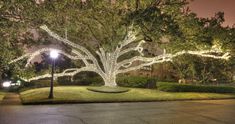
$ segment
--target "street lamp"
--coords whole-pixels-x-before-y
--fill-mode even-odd
[[[55,65],[55,61],[58,57],[59,55],[58,51],[54,50],[51,50],[53,51],[50,51],[50,57],[52,60],[52,66],[51,77],[50,88],[49,97],[47,98],[52,99],[54,98],[53,92],[53,88],[54,74]]]

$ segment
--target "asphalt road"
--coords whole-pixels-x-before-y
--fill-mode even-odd
[[[206,100],[204,101],[189,101],[167,102],[160,102],[138,103],[117,103],[83,104],[78,104],[56,105],[35,105],[31,106],[13,105],[0,105],[0,124],[235,124],[235,100]]]

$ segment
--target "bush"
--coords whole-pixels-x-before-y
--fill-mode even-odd
[[[193,85],[179,84],[175,83],[161,82],[162,83],[158,83],[157,88],[158,86],[158,89],[162,91],[173,92],[201,92],[218,93],[233,93],[235,92],[235,88],[234,87],[226,86],[205,86],[199,85],[201,86]]]
[[[71,79],[71,77],[58,77],[57,79],[58,85],[71,85],[72,84]]]
[[[154,78],[143,77],[133,76],[121,76],[123,77],[119,77],[118,76],[117,81],[118,86],[127,87],[143,88],[156,88],[156,79]]]
[[[156,88],[156,79],[154,78],[145,77],[131,76],[120,76],[122,77],[117,77],[117,82],[118,86],[124,87],[128,87],[145,88]],[[104,85],[104,83],[103,79],[99,76],[95,76],[93,77],[84,77],[76,78],[72,83],[70,77],[59,77],[57,81],[58,83],[58,85],[78,85],[82,86],[85,85],[100,86]],[[49,87],[50,80],[48,83],[44,83],[43,85],[49,84],[48,85]],[[41,85],[40,81],[39,83],[38,81],[37,84],[37,85]],[[35,85],[36,83],[34,84],[31,85]]]
[[[152,78],[145,77],[129,76],[120,76],[122,77],[117,77],[117,82],[118,86],[124,87],[128,87],[145,88],[156,88],[156,79]],[[100,86],[104,85],[104,81],[103,80],[100,76],[89,77],[85,77],[81,76],[83,77],[77,78],[73,81],[75,82],[71,82],[71,81],[70,77],[62,77],[58,78],[58,84],[61,85],[85,85]]]
[[[63,86],[64,85],[81,85],[79,86],[90,85],[99,86],[103,85],[103,81],[101,77],[97,76],[93,77],[84,77],[78,78],[73,81],[72,82],[70,77],[59,77],[58,80],[58,84]]]
[[[29,82],[24,82],[22,83],[22,87],[27,88],[34,88],[49,87],[50,85],[50,80],[48,79],[49,80],[45,79],[43,80],[37,80]],[[54,82],[54,86],[57,86],[58,84],[55,80]]]
[[[104,81],[103,80],[100,76],[98,76],[94,77],[88,78],[90,77],[86,78],[85,78],[81,80],[80,79],[80,84],[85,85],[99,86],[100,86],[104,85]]]

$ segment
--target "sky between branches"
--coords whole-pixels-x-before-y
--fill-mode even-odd
[[[190,10],[193,12],[197,13],[198,17],[204,17],[208,18],[214,16],[215,13],[219,11],[223,11],[225,14],[225,23],[222,25],[227,26],[227,25],[232,26],[234,23],[235,25],[235,0],[189,0],[191,1],[189,5]]]

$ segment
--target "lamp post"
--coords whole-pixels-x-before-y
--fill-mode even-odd
[[[50,88],[49,97],[47,98],[52,99],[54,98],[53,91],[53,87],[54,83],[53,85],[54,78],[54,74],[55,64],[55,59],[57,59],[59,55],[59,54],[56,50],[52,50],[51,52],[50,50],[50,57],[52,60],[52,66],[51,77]]]

